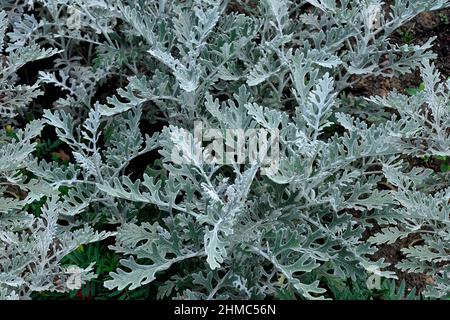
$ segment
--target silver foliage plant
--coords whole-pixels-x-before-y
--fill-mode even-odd
[[[0,299],[29,298],[32,291],[69,291],[65,282],[69,274],[60,264],[61,259],[80,245],[114,236],[116,244],[109,248],[122,256],[121,265],[104,284],[107,289],[135,289],[159,279],[158,298],[199,299],[262,299],[268,297],[328,298],[327,284],[366,280],[369,275],[397,279],[396,270],[426,274],[434,280],[423,293],[429,297],[447,297],[450,293],[450,190],[448,176],[408,164],[408,158],[430,156],[450,156],[450,81],[445,82],[433,66],[432,39],[423,44],[398,45],[390,42],[391,33],[420,13],[450,6],[447,0],[398,0],[387,11],[380,0],[268,0],[260,1],[178,0],[140,1],[78,0],[0,1],[0,36],[2,56],[0,91],[0,112],[4,123],[18,119],[47,84],[61,89],[61,97],[42,111],[42,119],[33,121],[13,136],[2,130],[0,150]],[[279,132],[280,155],[278,172],[261,175],[262,163],[205,163],[190,151],[194,145],[208,158],[214,155],[192,133],[194,122],[201,120],[204,126],[224,133],[228,129],[265,129],[268,133]],[[361,78],[372,76],[394,77],[420,69],[426,89],[411,97],[394,91],[385,97],[365,97],[372,110],[390,110],[392,115],[373,122],[358,118],[339,96]],[[36,140],[44,125],[55,130],[57,137],[72,149],[73,161],[65,166],[35,156]],[[371,257],[381,246],[412,235],[420,237],[421,241],[402,250],[406,258],[394,266]],[[36,84],[21,85],[17,73],[26,63],[51,58],[53,69],[40,70]],[[149,152],[158,154],[140,178],[132,178],[126,168]],[[30,214],[24,208],[37,200],[44,201],[40,217]],[[94,231],[99,220],[117,226],[117,232]],[[104,98],[102,87],[113,80],[118,93]],[[172,148],[181,146],[185,163],[173,162]],[[83,282],[91,280],[93,267],[78,270]],[[363,232],[377,224],[382,230],[366,239]],[[143,128],[160,121],[166,126],[151,133]],[[144,222],[136,217],[140,211],[150,216]]]

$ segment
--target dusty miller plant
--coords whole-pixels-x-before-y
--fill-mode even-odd
[[[434,279],[424,295],[443,298],[449,294],[449,190],[447,176],[408,165],[408,157],[449,156],[449,86],[431,64],[433,38],[423,44],[398,45],[390,42],[391,33],[420,13],[449,6],[448,1],[395,1],[388,13],[380,0],[237,1],[193,0],[188,1],[52,1],[17,2],[1,1],[2,70],[0,89],[9,93],[0,97],[2,117],[13,118],[38,95],[43,84],[59,88],[62,96],[13,137],[3,132],[0,159],[2,190],[0,218],[0,298],[27,298],[32,291],[67,290],[63,282],[67,273],[58,262],[79,245],[115,236],[115,245],[109,247],[122,257],[121,265],[103,285],[112,290],[134,289],[158,280],[158,298],[202,299],[327,298],[326,284],[363,280],[373,273],[384,278],[397,278],[389,263],[371,258],[381,245],[412,235],[420,235],[421,242],[403,250],[407,258],[393,267],[398,270],[428,274]],[[214,160],[214,154],[192,133],[196,121],[226,137],[226,129],[263,129],[270,134],[279,133],[279,171],[261,174],[264,162],[224,164]],[[393,114],[372,123],[357,117],[340,99],[340,94],[362,78],[372,76],[394,77],[410,72],[420,67],[426,90],[411,97],[394,92],[385,97],[367,97],[372,109],[390,109]],[[44,125],[55,130],[57,136],[72,152],[72,162],[64,166],[35,157],[33,141]],[[18,84],[15,73],[28,62],[51,57],[53,69],[40,71],[37,82],[29,87]],[[139,178],[131,177],[126,168],[152,151],[157,158]],[[42,199],[46,200],[39,218],[26,212],[23,206]],[[117,226],[117,232],[93,231],[99,221]],[[383,229],[366,240],[363,233],[375,223]],[[112,82],[117,92],[105,97],[102,87]],[[182,150],[184,162],[173,162],[173,149]],[[80,271],[84,282],[91,278],[92,267]],[[149,124],[164,123],[164,129],[148,130]],[[150,215],[143,221],[137,217],[141,212]],[[201,158],[192,150],[200,150]]]

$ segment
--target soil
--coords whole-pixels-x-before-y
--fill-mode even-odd
[[[439,10],[439,11],[423,13],[418,16],[395,32],[391,38],[391,42],[401,45],[408,43],[421,44],[425,43],[430,37],[436,37],[434,42],[433,51],[437,54],[437,58],[434,62],[437,68],[442,74],[443,78],[448,78],[450,75],[450,61],[449,57],[450,51],[450,9]],[[356,84],[352,90],[352,92],[358,95],[372,96],[377,95],[384,96],[393,89],[403,92],[408,88],[414,88],[419,86],[422,81],[419,71],[417,69],[414,73],[392,78],[374,77],[370,77],[363,79]],[[387,5],[391,1],[387,1]]]

